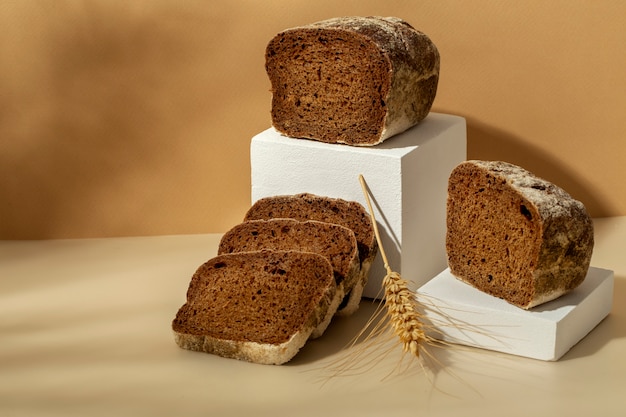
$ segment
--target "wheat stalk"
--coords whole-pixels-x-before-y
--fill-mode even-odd
[[[426,321],[422,312],[426,309],[419,301],[415,292],[410,289],[408,281],[390,267],[382,242],[366,184],[363,175],[358,175],[372,222],[378,246],[386,272],[381,289],[381,302],[362,329],[348,345],[344,355],[329,363],[324,368],[331,373],[326,380],[340,375],[344,376],[357,375],[367,371],[379,364],[388,355],[396,351],[399,341],[402,347],[402,358],[388,376],[397,371],[401,372],[411,367],[416,361],[404,362],[405,356],[416,359],[422,369],[426,368],[423,359],[428,358],[431,364],[440,362],[425,347],[430,346],[448,346],[447,342],[431,337],[428,333],[437,334],[437,330],[430,321]]]
[[[384,304],[386,308],[386,314],[394,334],[399,338],[403,351],[416,357],[420,357],[420,348],[422,344],[433,342],[426,334],[418,300],[415,293],[410,289],[408,281],[402,278],[400,274],[391,269],[381,240],[379,231],[367,188],[363,175],[358,175],[372,221],[377,242],[386,273],[382,283],[384,294]]]
[[[381,239],[369,194],[363,175],[358,175],[372,222],[378,246],[386,272],[381,288],[381,302],[362,329],[346,347],[345,354],[327,364],[324,368],[328,373],[320,379],[326,382],[336,376],[353,376],[367,372],[382,362],[390,354],[397,351],[398,340],[402,347],[402,355],[398,363],[383,379],[410,369],[416,362],[423,371],[444,370],[453,377],[463,383],[462,379],[449,369],[429,348],[458,348],[453,342],[445,340],[439,327],[452,327],[477,332],[481,330],[475,327],[448,319],[446,312],[423,296],[410,289],[409,283],[390,267]],[[424,314],[428,311],[436,311],[441,318],[434,321]],[[407,356],[411,359],[408,364],[404,360]]]

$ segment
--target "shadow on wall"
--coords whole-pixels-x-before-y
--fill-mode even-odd
[[[612,208],[598,196],[585,180],[555,158],[530,144],[511,134],[484,124],[474,119],[466,117],[467,123],[468,149],[468,159],[499,160],[519,165],[538,176],[552,182],[565,190],[575,198],[584,203],[591,217],[606,217],[614,215]]]
[[[74,233],[106,235],[141,234],[169,214],[159,195],[168,191],[179,198],[178,187],[168,172],[178,173],[177,162],[186,156],[180,144],[193,126],[201,124],[209,111],[203,98],[213,92],[212,85],[200,76],[218,52],[202,46],[224,34],[218,30],[227,23],[221,23],[208,12],[201,14],[183,9],[170,11],[163,5],[135,9],[115,3],[93,2],[55,10],[54,18],[40,17],[33,29],[38,36],[27,37],[16,24],[14,31],[28,41],[4,71],[14,78],[2,86],[10,89],[0,103],[0,195],[4,201],[0,206],[0,220],[0,234],[2,238],[38,238],[61,237]],[[41,10],[33,6],[23,13],[38,16]],[[33,64],[22,70],[31,59]]]
[[[32,229],[41,236],[53,235],[57,222],[62,223],[71,212],[70,201],[79,206],[94,198],[98,207],[103,207],[96,194],[104,187],[109,187],[145,168],[152,169],[146,164],[154,155],[154,131],[151,122],[163,111],[146,98],[145,90],[155,89],[162,81],[152,68],[157,68],[163,59],[158,49],[161,45],[149,37],[156,32],[121,19],[107,19],[89,10],[79,10],[62,17],[73,24],[62,26],[47,22],[42,32],[47,36],[38,49],[49,53],[41,55],[37,64],[41,70],[29,77],[30,84],[39,86],[36,91],[16,91],[12,101],[5,104],[22,113],[23,118],[0,116],[5,137],[16,143],[33,144],[13,151],[10,160],[4,161],[17,175],[13,182],[8,185],[3,181],[13,206],[5,215],[10,218],[26,210],[32,222],[37,223]]]

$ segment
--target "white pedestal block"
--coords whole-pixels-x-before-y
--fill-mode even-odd
[[[450,172],[466,158],[466,125],[464,117],[432,113],[418,125],[374,147],[358,147],[283,137],[271,127],[252,138],[251,148],[252,203],[263,197],[305,192],[360,202],[367,208],[358,177],[362,173],[370,190],[384,247],[391,267],[405,278],[422,285],[446,268],[445,244],[447,183]],[[385,271],[379,254],[373,265],[363,296],[378,297]]]
[[[527,311],[512,305],[503,300],[484,293],[457,279],[447,269],[418,290],[424,305],[424,313],[427,319],[436,329],[433,336],[450,342],[537,359],[551,361],[557,360],[584,337],[601,321],[609,314],[612,305],[614,272],[592,267],[581,285],[571,292],[557,299]]]

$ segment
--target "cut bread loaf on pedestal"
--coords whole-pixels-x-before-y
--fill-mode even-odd
[[[316,221],[299,221],[292,219],[272,219],[270,220],[254,220],[244,222],[235,226],[223,235],[218,250],[218,254],[253,251],[266,249],[299,251],[317,253],[328,259],[333,268],[337,290],[335,299],[332,303],[334,308],[329,310],[329,314],[311,334],[312,339],[321,336],[330,322],[335,311],[343,299],[346,292],[354,288],[359,278],[359,259],[356,239],[353,231],[340,225]]]
[[[508,163],[493,161],[467,161],[456,167],[449,177],[447,209],[447,227],[446,246],[450,271],[458,278],[489,294],[503,299],[514,305],[527,309],[554,299],[578,286],[585,278],[590,262],[594,243],[592,222],[583,205],[557,186],[536,176],[524,169]]]
[[[327,315],[335,297],[336,287],[331,264],[325,257],[314,253],[269,250],[219,255],[200,266],[192,278],[187,293],[187,301],[179,310],[172,324],[176,342],[181,348],[211,353],[226,357],[264,364],[282,364],[292,359]]]
[[[313,139],[324,142],[372,146],[417,124],[427,116],[434,100],[438,83],[440,59],[437,48],[429,38],[401,19],[390,17],[340,17],[286,30],[276,35],[268,44],[266,50],[266,70],[272,86],[272,121],[274,128],[286,136]]]
[[[277,218],[289,218],[301,221],[313,220],[341,225],[353,231],[357,241],[359,257],[359,269],[358,278],[352,289],[346,288],[347,297],[340,307],[338,314],[347,315],[357,310],[363,290],[366,284],[370,268],[377,253],[377,245],[371,218],[363,206],[357,202],[320,196],[308,193],[267,197],[256,201],[245,215],[244,221],[259,220],[265,220]]]

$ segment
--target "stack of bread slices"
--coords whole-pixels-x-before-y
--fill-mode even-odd
[[[248,210],[243,222],[233,227],[223,235],[216,256],[200,266],[192,277],[187,294],[187,301],[179,310],[172,324],[176,342],[182,348],[263,364],[282,364],[292,359],[308,339],[322,336],[334,315],[348,315],[357,310],[377,246],[371,221],[364,208],[359,203],[309,194],[267,197],[258,201]]]

